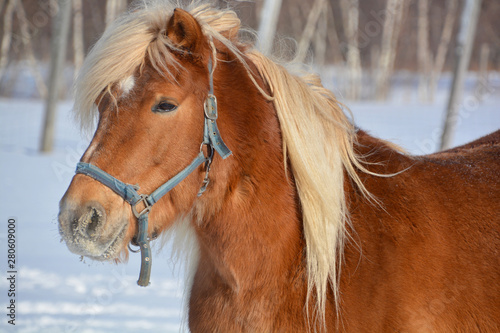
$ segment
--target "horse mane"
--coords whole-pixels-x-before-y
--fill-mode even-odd
[[[167,23],[175,8],[184,8],[198,20],[209,40],[215,55],[215,49],[212,40],[218,40],[242,59],[239,51],[231,39],[236,36],[240,26],[240,21],[235,12],[230,10],[217,10],[209,4],[199,4],[199,1],[194,1],[186,6],[173,1],[157,0],[144,0],[138,2],[118,18],[108,27],[87,55],[76,79],[74,87],[75,102],[73,110],[83,129],[88,130],[92,129],[97,113],[97,105],[103,92],[107,92],[114,99],[116,90],[120,90],[120,84],[145,65],[147,59],[157,71],[175,81],[175,74],[172,69],[183,69],[170,50],[177,49],[168,38],[166,32]]]
[[[308,299],[313,293],[316,298],[316,318],[324,321],[326,298],[329,286],[333,292],[339,310],[339,290],[338,282],[346,235],[346,227],[349,222],[349,214],[346,204],[344,189],[344,170],[347,175],[367,198],[375,200],[365,188],[356,171],[358,169],[370,173],[362,164],[362,158],[357,155],[354,149],[356,137],[355,128],[346,116],[332,92],[323,87],[318,76],[313,74],[307,74],[301,77],[293,75],[286,69],[259,53],[254,51],[249,55],[270,88],[274,97],[274,102],[281,126],[285,156],[289,158],[302,208],[304,234],[306,243],[306,253],[308,280]]]
[[[338,281],[349,219],[344,190],[344,172],[368,199],[372,197],[358,177],[356,169],[370,173],[362,164],[362,157],[357,155],[354,148],[356,138],[355,129],[344,113],[341,106],[332,93],[323,87],[318,77],[310,74],[301,77],[293,75],[285,68],[255,50],[241,51],[237,39],[240,23],[236,13],[230,10],[219,10],[207,5],[190,4],[186,7],[163,1],[144,1],[122,16],[107,29],[88,55],[75,84],[75,111],[84,127],[91,127],[96,115],[96,102],[103,91],[111,92],[120,83],[144,65],[147,58],[159,72],[172,77],[168,69],[181,67],[170,50],[174,47],[166,36],[167,23],[175,7],[183,7],[198,20],[215,53],[214,40],[223,44],[241,61],[256,86],[265,98],[273,100],[282,131],[285,168],[289,159],[302,209],[304,234],[305,238],[308,281],[308,303],[313,297],[316,304],[314,317],[324,323],[327,294],[331,288],[338,310],[339,306],[339,290]],[[251,60],[270,89],[272,96],[268,96],[256,82],[245,59]]]

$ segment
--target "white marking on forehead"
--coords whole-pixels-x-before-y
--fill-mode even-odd
[[[127,95],[133,88],[135,84],[135,81],[134,76],[130,76],[124,79],[119,82],[119,86],[122,91],[122,96],[125,95]]]

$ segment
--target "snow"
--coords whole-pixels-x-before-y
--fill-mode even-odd
[[[141,256],[132,254],[128,264],[122,265],[84,261],[68,251],[65,244],[60,242],[57,224],[58,204],[74,173],[75,166],[90,141],[81,135],[71,116],[71,102],[59,103],[54,152],[49,154],[39,154],[38,149],[44,107],[41,101],[6,99],[0,99],[0,207],[1,217],[0,236],[1,242],[0,263],[1,315],[0,332],[130,332],[141,330],[152,332],[177,332],[181,329],[183,278],[173,268],[168,247],[153,256],[152,285],[144,289],[136,285]],[[409,93],[404,89],[397,89],[388,102],[344,102],[350,107],[357,125],[376,136],[395,142],[415,154],[431,153],[437,149],[446,101],[446,91],[439,92],[435,102],[430,105],[416,101],[413,90]],[[459,124],[454,142],[458,145],[474,139],[500,128],[500,80],[495,77],[481,93],[469,82],[459,116]],[[11,216],[16,218],[17,261],[16,330],[7,324],[6,310],[8,282],[5,277],[7,270],[7,221]]]
[[[0,332],[132,332],[141,328],[151,332],[179,332],[182,316],[182,305],[183,279],[173,271],[168,249],[155,255],[153,259],[151,286],[143,288],[136,285],[140,264],[140,255],[132,255],[127,265],[81,261],[79,257],[69,252],[65,244],[61,243],[57,225],[58,203],[73,176],[75,167],[89,140],[80,136],[80,131],[73,121],[70,113],[71,103],[66,102],[59,104],[54,153],[48,154],[37,153],[43,115],[43,103],[39,101],[0,99],[0,187],[2,191],[0,202],[0,217],[3,222],[0,227],[1,251],[0,269],[1,273],[0,290],[1,313]],[[15,216],[16,222],[17,260],[16,264],[18,272],[16,301],[17,313],[15,330],[7,324],[6,310],[8,282],[5,277],[7,270],[7,219]]]

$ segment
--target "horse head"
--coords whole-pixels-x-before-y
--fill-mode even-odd
[[[212,163],[213,146],[207,142],[207,122],[214,123],[215,119],[208,119],[205,105],[211,88],[213,50],[198,21],[190,13],[177,8],[164,26],[159,23],[149,34],[151,39],[140,64],[130,65],[129,73],[118,81],[106,84],[94,100],[98,114],[98,125],[91,143],[81,159],[81,165],[96,167],[116,181],[132,185],[139,195],[147,195],[180,173],[194,160],[201,155],[199,162],[179,184],[171,189],[151,211],[146,236],[157,235],[167,228],[179,217],[190,213],[207,171],[207,163]],[[109,187],[91,177],[85,171],[76,174],[60,203],[59,226],[61,235],[72,252],[98,260],[118,259],[121,253],[127,254],[126,245],[130,242],[137,244],[138,229],[134,210],[142,212],[148,204],[145,200],[136,203],[133,211],[129,203]],[[77,84],[77,88],[86,91],[92,90],[87,80],[95,80],[91,84],[107,78],[100,78],[96,63],[113,56],[110,51],[97,46],[94,53],[89,54],[89,68],[82,68],[83,76]],[[124,72],[119,61],[102,66],[117,66],[116,71]],[[126,58],[127,50],[116,50]],[[122,36],[124,40],[134,36]]]

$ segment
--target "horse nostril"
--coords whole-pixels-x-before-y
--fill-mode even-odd
[[[71,228],[71,230],[73,233],[74,234],[78,229],[78,224],[79,226],[78,219],[74,218],[75,219],[72,219],[70,224]]]
[[[94,207],[90,207],[90,218],[87,225],[87,233],[90,238],[95,238],[97,235],[98,230],[101,222],[103,222],[103,212],[98,209]]]
[[[106,214],[104,208],[97,202],[89,202],[88,204],[74,210],[70,215],[70,229],[75,237],[76,236],[85,238],[95,240],[100,236],[101,231],[104,226],[106,218]]]

